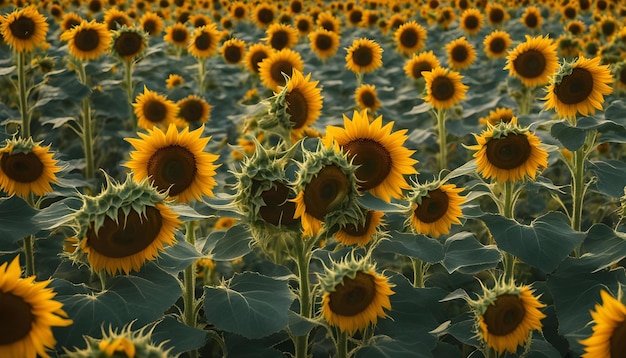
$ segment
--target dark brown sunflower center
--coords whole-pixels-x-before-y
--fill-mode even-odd
[[[339,284],[335,287],[335,291],[330,294],[329,307],[333,313],[343,316],[354,316],[364,312],[372,303],[376,296],[376,284],[372,276],[362,272],[358,272],[353,279],[344,276],[343,284]]]
[[[469,55],[469,53],[467,47],[463,45],[457,45],[452,49],[451,54],[452,59],[456,62],[461,63],[466,61]]]
[[[246,15],[246,11],[244,7],[240,6],[239,6],[235,8],[233,12],[233,16],[237,19],[241,19],[242,18]]]
[[[572,7],[567,7],[564,11],[563,13],[566,18],[571,19],[575,18],[576,16],[576,9]]]
[[[188,33],[186,30],[182,29],[174,29],[172,32],[172,38],[174,42],[179,43],[184,43],[186,42],[188,37]]]
[[[144,103],[142,108],[144,116],[147,120],[154,123],[158,123],[164,120],[167,116],[167,108],[165,104],[161,101],[157,100],[149,100]]]
[[[585,11],[589,9],[591,5],[591,1],[589,0],[580,0],[578,1],[580,9],[583,11]]]
[[[494,8],[490,10],[489,14],[489,18],[490,22],[494,24],[498,24],[502,22],[504,19],[504,13],[502,9],[498,8]]]
[[[306,123],[308,116],[308,103],[306,98],[298,89],[294,89],[286,95],[287,108],[287,112],[290,116],[289,120],[290,120],[293,129],[299,129],[303,127]]]
[[[371,222],[372,216],[372,211],[367,211],[365,219],[365,223],[357,225],[353,224],[348,224],[341,230],[351,236],[360,236],[365,235],[368,231]]]
[[[455,88],[454,84],[451,79],[445,76],[440,76],[435,78],[432,82],[431,87],[431,93],[433,97],[437,100],[441,101],[445,101],[450,99],[454,97],[455,92]]]
[[[213,43],[213,39],[211,35],[205,32],[204,32],[195,38],[194,43],[195,46],[198,50],[203,51],[207,50],[211,47]]]
[[[373,108],[376,104],[376,97],[373,92],[369,91],[365,91],[361,93],[360,94],[360,100],[363,105],[368,108]]]
[[[32,324],[35,319],[32,313],[32,306],[23,300],[23,298],[9,293],[0,291],[0,346],[6,346],[19,341],[25,337],[30,333]]]
[[[499,296],[492,305],[489,306],[483,316],[489,334],[497,336],[506,336],[515,330],[523,321],[526,314],[526,310],[521,299],[515,295],[505,294]]]
[[[424,61],[420,62],[417,62],[413,64],[412,71],[412,76],[416,79],[422,78],[422,72],[426,71],[430,71],[432,70],[432,66],[428,62]]]
[[[538,18],[536,14],[532,13],[530,13],[524,18],[524,22],[526,26],[530,28],[534,28],[538,26],[539,19]]]
[[[98,48],[100,41],[100,37],[97,30],[93,29],[85,29],[77,32],[74,38],[74,45],[80,50],[86,52],[92,51]]]
[[[315,45],[318,49],[323,51],[328,50],[332,47],[332,40],[329,35],[321,34],[316,37],[315,41]]]
[[[270,24],[274,19],[274,12],[270,9],[261,9],[257,14],[257,20],[262,24]]]
[[[253,53],[250,57],[250,62],[252,65],[251,67],[253,68],[255,73],[259,73],[259,66],[260,62],[264,59],[268,57],[267,53],[263,51],[258,51]]]
[[[592,92],[593,90],[594,81],[593,76],[589,70],[582,68],[574,68],[571,74],[563,77],[561,83],[555,86],[554,91],[559,101],[567,105],[576,104],[586,100]]]
[[[62,16],[63,14],[63,9],[58,6],[51,6],[50,11],[51,15],[56,18],[58,18]]]
[[[506,49],[506,43],[504,39],[500,37],[497,37],[491,40],[489,44],[489,49],[492,53],[497,54],[503,53]]]
[[[261,196],[265,204],[259,209],[259,213],[265,221],[276,226],[283,225],[288,225],[295,221],[294,217],[295,211],[295,202],[288,201],[288,198],[290,190],[286,185],[280,182],[274,182],[274,187],[262,192]]]
[[[478,28],[479,26],[479,19],[475,16],[467,16],[464,20],[464,24],[466,29],[470,30],[474,30]]]
[[[126,217],[120,208],[118,214],[117,222],[107,216],[97,234],[91,226],[87,231],[87,244],[98,253],[104,256],[112,258],[123,258],[140,252],[153,243],[161,231],[162,223],[162,217],[158,209],[149,205],[145,210],[145,213],[140,215],[135,210],[131,210]]]
[[[608,2],[607,2],[603,0],[598,0],[596,3],[596,7],[597,9],[602,11],[605,10],[608,6]]]
[[[423,197],[420,205],[418,205],[414,212],[415,217],[424,223],[432,223],[442,218],[447,212],[449,204],[449,198],[447,194],[438,188],[429,192],[427,196]]]
[[[320,170],[318,174],[310,182],[307,186],[304,193],[304,201],[307,213],[317,219],[323,221],[326,214],[336,206],[340,204],[349,193],[351,185],[350,181],[344,172],[336,166],[332,165],[328,165]]]
[[[573,35],[577,35],[581,33],[582,31],[582,29],[580,25],[575,23],[571,24],[568,27],[569,32],[573,34]]]
[[[204,108],[201,102],[197,100],[186,100],[180,107],[179,116],[189,123],[194,122],[200,121],[203,117],[204,112]]]
[[[531,155],[531,146],[528,141],[527,136],[523,134],[509,134],[507,137],[493,138],[486,143],[486,155],[489,163],[497,168],[507,170],[516,168],[526,163]]]
[[[153,20],[146,20],[143,24],[143,30],[150,35],[155,35],[157,31],[158,27],[157,22]]]
[[[535,78],[539,76],[544,72],[546,65],[546,61],[545,57],[541,51],[531,49],[521,53],[514,59],[513,64],[514,69],[518,74],[524,78]]]
[[[203,18],[196,18],[193,23],[194,28],[198,28],[202,26],[207,25],[207,21]]]
[[[461,0],[457,2],[459,9],[464,10],[468,8],[469,6],[469,2],[466,0]]]
[[[115,42],[114,46],[115,50],[120,56],[125,57],[132,57],[137,55],[143,48],[143,41],[142,37],[138,33],[132,32],[124,32],[119,36]]]
[[[601,23],[601,30],[604,36],[611,36],[616,30],[616,23],[612,21],[605,21]]]
[[[302,19],[301,19],[297,21],[296,26],[297,29],[302,32],[308,32],[310,29],[310,25],[311,25],[309,21]]]
[[[391,155],[385,146],[375,140],[364,138],[359,138],[348,143],[343,146],[343,151],[347,153],[351,157],[354,164],[358,166],[355,174],[359,182],[359,187],[366,190],[376,187],[384,181],[391,172],[393,163]]]
[[[64,30],[68,30],[80,25],[81,22],[79,20],[72,18],[68,18],[63,24],[63,28]]]
[[[368,66],[372,63],[374,58],[373,56],[373,52],[371,48],[366,46],[361,46],[353,51],[352,58],[353,62],[358,66],[363,67]]]
[[[274,63],[273,63],[270,69],[270,73],[272,78],[279,86],[283,86],[287,83],[283,73],[288,75],[292,74],[293,68],[293,64],[286,60],[280,60]]]
[[[197,165],[195,156],[187,148],[177,145],[172,145],[158,149],[148,160],[147,167],[148,176],[154,181],[154,185],[160,190],[165,190],[169,188],[169,195],[174,196],[179,194],[188,188],[193,182],[195,178],[197,170]]]
[[[115,16],[108,20],[108,29],[110,30],[114,30],[119,28],[123,26],[123,25],[127,25],[128,27],[128,21],[125,17],[121,16]]]
[[[271,47],[275,49],[280,50],[284,48],[288,45],[289,41],[289,36],[287,32],[285,31],[278,31],[271,35],[270,43]]]
[[[401,45],[408,48],[412,48],[416,46],[418,44],[419,38],[417,31],[411,28],[404,30],[400,35],[400,39],[399,37],[400,43]]]
[[[610,358],[619,358],[626,357],[626,346],[624,344],[626,337],[626,321],[621,321],[623,322],[618,323],[610,337]]]
[[[290,6],[290,10],[294,13],[300,13],[303,9],[303,3],[299,1],[291,1]]]
[[[326,21],[322,21],[321,26],[323,28],[328,31],[335,31],[335,25],[333,22],[329,20],[324,20]]]
[[[28,153],[18,153],[10,155],[2,155],[0,162],[0,166],[7,177],[16,182],[21,183],[30,183],[39,179],[43,173],[44,169],[44,165],[35,153],[30,152]]]
[[[624,66],[619,72],[618,77],[621,84],[626,85],[626,66]]]
[[[355,24],[359,24],[362,20],[363,13],[359,10],[354,10],[349,13],[349,19],[350,23]]]
[[[36,24],[32,18],[25,16],[21,16],[9,24],[9,27],[12,35],[18,39],[23,40],[27,40],[31,38],[34,34],[36,30]]]

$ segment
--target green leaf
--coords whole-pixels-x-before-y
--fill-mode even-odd
[[[12,66],[0,68],[0,76],[4,76],[9,74],[16,70],[16,66]]]
[[[35,220],[33,219],[37,211],[30,206],[24,200],[14,194],[13,196],[6,198],[0,198],[0,235],[3,243],[12,244],[26,236],[36,233],[40,229]]]
[[[187,326],[186,324],[182,323],[173,316],[166,316],[154,323],[152,337],[155,344],[159,344],[163,342],[166,349],[172,349],[169,354],[176,356],[185,352],[202,348],[205,344],[207,339],[207,332],[203,330]]]
[[[626,162],[615,160],[607,160],[605,161],[592,161],[586,163],[586,168],[593,173],[597,180],[591,185],[591,188],[609,196],[616,198],[621,197],[624,193],[624,188],[626,185],[626,175],[623,174],[626,172]]]
[[[626,257],[626,234],[615,231],[604,224],[595,224],[589,230],[586,238],[582,246],[582,255],[580,259],[592,268],[592,273],[609,267]]]
[[[393,253],[420,259],[426,262],[432,263],[436,263],[440,261],[444,258],[444,252],[441,243],[424,235],[408,233],[404,233],[393,231],[389,239],[381,241],[375,250],[388,253]]]
[[[586,137],[586,130],[579,128],[570,126],[565,122],[560,122],[553,124],[550,130],[551,135],[556,139],[567,149],[571,151],[575,151],[583,145]]]
[[[523,355],[524,358],[561,358],[562,356],[558,350],[548,342],[536,336],[533,336],[531,342],[529,352]]]
[[[69,117],[65,116],[67,117],[49,117],[41,118],[40,121],[41,125],[50,124],[52,125],[52,129],[56,129],[61,127],[67,123],[70,122],[77,122],[77,119],[73,117]]]
[[[447,239],[444,245],[445,258],[441,264],[447,269],[448,273],[452,273],[456,271],[467,274],[473,274],[495,267],[501,259],[501,254],[495,245],[484,246],[476,240],[473,234],[469,232],[460,232]]]
[[[289,310],[288,315],[289,322],[288,324],[288,328],[290,332],[293,336],[302,336],[310,332],[313,328],[319,324],[319,323],[311,319],[306,318],[297,313],[293,312],[294,311]]]
[[[228,357],[247,358],[283,358],[286,356],[281,352],[272,348],[265,342],[257,340],[250,340],[238,335],[232,334],[230,335],[225,335],[225,343]]]
[[[358,198],[359,204],[361,206],[368,209],[380,211],[387,213],[392,212],[401,212],[406,210],[406,208],[394,203],[388,203],[381,199],[374,196],[371,193],[367,192]]]
[[[552,125],[551,130],[552,136],[561,142],[569,150],[574,151],[582,146],[585,141],[588,132],[596,130],[600,135],[596,143],[611,142],[626,143],[626,127],[613,121],[600,119],[593,117],[583,117],[578,120],[575,127],[570,126],[567,122],[559,122]]]
[[[247,338],[261,338],[277,332],[285,328],[289,323],[288,314],[290,305],[295,298],[288,285],[288,281],[276,279],[251,272],[246,272],[242,274],[237,274],[230,280],[226,286],[216,287],[205,287],[204,309],[207,320],[221,330],[239,334]]]
[[[251,251],[252,238],[248,229],[243,225],[236,225],[225,231],[213,231],[207,238],[202,252],[206,253],[212,259],[218,261],[230,261],[243,256]]]
[[[177,204],[175,205],[170,205],[170,207],[179,217],[182,221],[198,220],[210,218],[213,216],[209,215],[204,215],[199,213],[193,208],[188,205]]]
[[[550,273],[584,240],[585,234],[572,229],[566,216],[559,212],[550,212],[533,221],[530,225],[522,225],[513,220],[494,214],[487,214],[482,218],[496,241],[498,248],[514,255],[526,263],[536,267],[545,273]]]
[[[429,358],[433,356],[430,350],[423,351],[425,350],[415,349],[420,346],[419,342],[414,342],[398,340],[382,335],[377,335],[370,340],[368,345],[361,348],[357,351],[355,357],[360,358]]]
[[[204,257],[204,256],[182,238],[179,237],[176,244],[165,249],[160,255],[156,262],[161,268],[171,274],[177,274],[196,261],[196,259]]]
[[[54,203],[41,210],[34,216],[34,220],[40,228],[52,229],[60,226],[66,223],[82,205],[82,201],[78,198],[67,198]]]

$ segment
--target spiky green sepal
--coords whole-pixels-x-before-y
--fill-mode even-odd
[[[320,287],[323,292],[334,292],[337,286],[343,283],[345,276],[353,280],[359,272],[374,272],[376,268],[374,264],[364,258],[357,259],[353,254],[344,257],[340,262],[331,261],[331,267],[324,267],[324,276],[318,276]]]

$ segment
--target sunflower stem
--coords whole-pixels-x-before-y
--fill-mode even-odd
[[[86,163],[85,170],[85,178],[89,180],[94,177],[94,167],[93,136],[92,132],[93,126],[91,115],[91,109],[89,95],[82,99],[82,135],[84,154]],[[85,64],[81,61],[77,61],[76,66],[78,73],[80,82],[87,87],[87,77],[85,69]]]
[[[411,258],[411,260],[413,267],[414,278],[413,283],[413,287],[418,288],[424,288],[424,282],[426,265],[419,259],[413,258]]]
[[[571,194],[572,196],[572,208],[571,227],[577,231],[581,231],[582,221],[582,213],[585,182],[584,184],[584,173],[585,149],[584,146],[573,152],[572,184]]]
[[[24,238],[24,249],[25,261],[26,265],[25,272],[26,277],[29,277],[35,275],[34,251],[34,239],[33,235],[29,235]]]
[[[135,131],[137,124],[137,119],[134,113],[132,105],[134,98],[134,88],[132,80],[133,62],[131,61],[124,61],[125,71],[125,84],[127,95],[127,99],[129,106],[131,114],[130,115],[132,119],[131,122],[131,128]]]
[[[439,143],[439,148],[438,165],[440,171],[446,169],[447,165],[447,146],[446,137],[447,135],[445,127],[446,113],[446,109],[438,109],[436,115],[437,119],[437,123]]]
[[[345,331],[340,331],[337,339],[337,343],[336,350],[337,348],[337,353],[336,357],[339,358],[347,358],[348,356],[348,333]]]
[[[30,129],[30,118],[27,100],[28,100],[26,84],[25,62],[26,52],[17,51],[17,63],[18,87],[19,105],[22,128],[22,138],[28,138],[31,136]]]
[[[526,115],[530,113],[531,106],[533,101],[532,88],[525,86],[524,87],[522,91],[522,95],[520,101],[519,111],[520,115]]]
[[[183,318],[186,325],[195,329],[197,321],[195,291],[195,266],[193,262],[184,270],[184,283],[183,302],[184,306],[183,311]],[[193,246],[195,245],[195,221],[188,221],[186,224],[186,241]],[[190,357],[197,357],[197,350],[189,351],[188,353]]]
[[[200,91],[200,93],[204,93],[205,86],[206,70],[206,60],[203,58],[198,58],[198,87]]]
[[[305,239],[299,241],[296,237],[295,244],[295,257],[298,270],[299,286],[300,315],[305,318],[311,318],[311,301],[309,283],[309,268],[311,256],[310,251],[305,243]],[[309,335],[308,333],[304,335],[295,337],[294,346],[295,344],[295,358],[307,358],[308,342]]]
[[[507,218],[515,220],[514,215],[514,202],[513,198],[514,186],[515,183],[507,180],[504,184],[504,194],[502,208],[502,215]],[[503,257],[504,271],[505,282],[514,282],[514,277],[515,265],[516,257],[512,254],[505,252]]]

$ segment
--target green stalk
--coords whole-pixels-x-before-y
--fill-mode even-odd
[[[295,257],[298,270],[299,288],[300,315],[305,318],[311,318],[311,299],[309,283],[309,268],[311,255],[308,246],[304,244],[303,239],[296,238],[294,241],[295,243]],[[309,334],[308,333],[304,335],[295,337],[294,343],[295,347],[295,358],[306,358],[307,356]]]
[[[29,113],[27,93],[28,93],[26,86],[26,76],[25,69],[26,53],[17,51],[17,55],[18,89],[19,105],[22,127],[22,138],[28,138],[31,136],[30,129],[30,115]]]
[[[203,93],[205,89],[206,68],[206,59],[202,58],[198,58],[198,89],[199,87],[201,93]]]
[[[29,235],[23,238],[23,245],[25,258],[25,262],[26,266],[25,269],[25,273],[26,277],[29,277],[35,275],[34,247],[34,235]],[[33,195],[34,194],[30,193],[27,198],[27,202],[31,207],[36,208],[35,205]]]
[[[584,145],[582,147],[573,152],[572,182],[572,188],[571,192],[572,198],[572,208],[571,227],[577,231],[581,231],[583,200],[585,190],[584,175],[584,163],[586,155]]]
[[[507,218],[515,220],[514,215],[514,202],[513,198],[514,186],[515,183],[507,180],[504,184],[504,201],[502,205],[502,215]],[[505,252],[503,260],[504,268],[504,275],[506,282],[514,281],[514,270],[516,258],[515,256],[509,253]]]
[[[125,83],[127,95],[127,99],[129,106],[131,114],[132,121],[131,122],[131,126],[132,130],[135,130],[137,126],[137,119],[134,113],[133,109],[132,104],[134,100],[134,88],[132,80],[133,62],[131,61],[124,61],[125,71]]]
[[[347,344],[348,340],[348,336],[347,332],[341,330],[337,338],[337,343],[336,347],[337,351],[336,357],[339,358],[347,358],[348,356],[348,346]]]
[[[526,86],[525,85],[522,91],[522,96],[520,101],[520,105],[519,112],[520,110],[520,115],[525,115],[530,113],[530,110],[532,102],[533,102],[532,89]]]
[[[413,287],[417,288],[421,288],[425,287],[424,284],[424,279],[426,266],[420,259],[412,258],[411,257],[411,261],[413,266],[414,278],[413,283]]]
[[[438,161],[439,171],[446,169],[447,165],[447,144],[446,139],[447,133],[445,127],[446,113],[446,109],[438,109],[436,112],[438,133],[439,143],[439,156],[437,157]]]
[[[190,327],[195,328],[197,321],[195,290],[195,266],[193,262],[184,270],[183,295],[183,302],[184,306],[183,311],[183,319],[185,324]],[[188,221],[186,224],[186,241],[193,246],[195,245],[195,221]],[[189,356],[193,358],[198,356],[198,352],[195,350],[188,352]]]
[[[92,179],[94,176],[94,168],[95,166],[94,161],[93,138],[92,129],[93,131],[93,125],[91,115],[91,109],[89,96],[82,99],[82,135],[84,154],[86,163],[85,172],[85,179]],[[79,79],[81,83],[87,86],[88,84],[84,63],[78,60],[75,66],[78,70]]]

